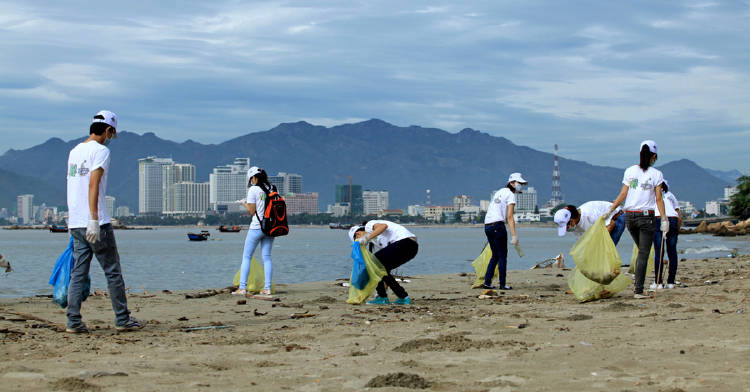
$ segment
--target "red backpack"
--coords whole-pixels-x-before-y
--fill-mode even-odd
[[[267,199],[266,197],[265,209],[263,217],[258,216],[258,213],[256,209],[256,215],[260,223],[262,232],[267,236],[274,237],[287,235],[289,231],[286,214],[286,205],[283,197],[277,193],[275,185],[268,194],[266,193]]]

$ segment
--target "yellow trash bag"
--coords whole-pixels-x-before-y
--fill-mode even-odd
[[[654,262],[655,258],[654,253],[654,247],[652,244],[648,258],[646,275],[651,275],[654,271]],[[633,251],[631,256],[629,269],[628,272],[634,275],[637,261],[638,247],[634,244]]]
[[[473,268],[474,266],[476,279],[472,286],[472,289],[481,287],[484,283],[486,273],[489,262],[492,256],[492,252],[489,244],[486,244],[483,250],[479,256],[472,262]],[[499,278],[499,267],[496,266],[495,271],[493,278],[493,281]]]
[[[259,263],[257,259],[253,256],[251,260],[249,273],[246,288],[247,292],[259,293],[264,287],[265,279],[263,266]],[[238,286],[240,282],[241,268],[240,268],[235,275],[233,279],[233,285]],[[272,283],[271,292],[275,292],[275,288]]]
[[[587,278],[575,267],[568,275],[568,284],[575,297],[581,302],[585,302],[605,298],[611,297],[628,287],[632,283],[631,279],[623,274],[618,275],[609,285],[602,285]]]
[[[622,264],[619,254],[604,223],[604,217],[600,217],[577,241],[570,251],[577,268],[584,276],[593,281],[605,285],[610,283],[619,275]]]
[[[351,256],[354,262],[349,288],[349,295],[346,302],[349,304],[360,304],[366,300],[375,289],[378,284],[388,273],[386,269],[373,254],[368,251],[364,246],[355,241],[352,247]],[[364,262],[365,270],[356,270],[357,266]],[[355,287],[354,281],[363,283],[362,288]],[[366,274],[366,276],[361,275]]]

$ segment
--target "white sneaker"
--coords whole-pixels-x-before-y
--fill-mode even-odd
[[[654,281],[649,287],[651,291],[660,290],[664,289],[662,284],[658,284],[658,286]]]
[[[673,284],[667,284],[665,288],[668,289],[674,289],[675,285]]]

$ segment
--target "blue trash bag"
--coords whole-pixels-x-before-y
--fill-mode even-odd
[[[71,235],[68,246],[65,250],[59,257],[54,266],[48,283],[54,286],[53,293],[53,301],[63,308],[67,308],[68,288],[70,281],[71,272],[75,262],[73,255],[73,239]],[[90,274],[83,285],[83,295],[82,300],[84,300],[90,295]]]
[[[355,241],[352,246],[351,258],[353,259],[353,266],[350,284],[356,288],[360,290],[364,289],[368,283],[370,279],[361,250],[359,243]]]

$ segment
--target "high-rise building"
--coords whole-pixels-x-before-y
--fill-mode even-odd
[[[471,197],[466,195],[459,195],[454,197],[453,202],[454,206],[456,210],[462,210],[463,208],[471,206]]]
[[[351,203],[351,209],[350,213],[355,216],[358,216],[363,214],[362,186],[354,184],[355,185],[344,184],[346,185],[335,185],[335,203]]]
[[[383,210],[387,210],[389,207],[389,192],[384,190],[380,191],[366,190],[362,192],[363,208],[363,215],[377,215]]]
[[[283,195],[291,193],[302,193],[303,189],[303,180],[302,176],[298,174],[292,173],[279,172],[276,176],[269,176],[269,182],[277,187],[278,192]]]
[[[235,158],[234,162],[228,165],[215,167],[209,176],[210,198],[210,208],[216,210],[229,211],[231,206],[237,207],[241,206],[235,201],[246,198],[247,194],[247,171],[250,166],[249,158]]]
[[[146,157],[139,160],[139,214],[144,215],[158,215],[162,213],[163,209],[163,166],[175,164],[171,158]]]
[[[516,202],[515,211],[528,211],[533,212],[537,207],[537,194],[536,190],[532,187],[528,187],[520,193],[516,195]]]
[[[176,202],[176,197],[174,185],[183,182],[195,182],[196,172],[195,166],[191,164],[181,163],[174,163],[174,164],[162,166],[162,209],[164,213],[174,213],[177,211]]]
[[[738,188],[735,186],[724,187],[724,199],[728,199],[727,200],[731,199],[732,196],[738,193]]]
[[[116,198],[112,196],[105,196],[105,202],[107,210],[107,212],[111,215],[109,216],[114,216],[115,210],[115,206]]]
[[[421,205],[409,205],[407,208],[407,215],[414,216],[423,216],[425,211],[425,206]]]
[[[311,193],[290,193],[284,196],[286,206],[288,215],[295,215],[305,213],[314,215],[319,213],[319,197],[317,192],[313,192]]]
[[[17,213],[20,223],[27,224],[34,224],[34,213],[33,204],[34,194],[26,194],[24,195],[19,195],[17,198]]]
[[[120,206],[116,208],[115,218],[116,217],[128,217],[133,215],[131,214],[128,206]]]
[[[564,199],[563,194],[561,190],[561,185],[559,165],[558,154],[558,146],[556,143],[554,146],[554,163],[553,170],[552,193],[552,197],[549,203],[555,206],[563,203]]]
[[[201,183],[189,182],[180,182],[173,185],[174,193],[174,209],[171,213],[178,214],[205,214],[209,208],[210,190],[210,186],[208,182]]]

